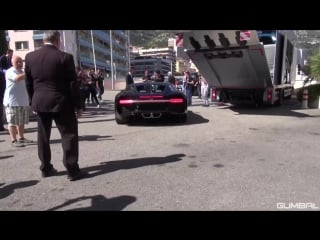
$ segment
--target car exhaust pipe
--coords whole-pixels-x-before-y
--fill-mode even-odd
[[[160,113],[142,113],[142,117],[145,118],[159,118],[163,115]]]

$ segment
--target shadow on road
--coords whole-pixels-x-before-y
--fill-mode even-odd
[[[15,155],[8,155],[4,156],[0,156],[0,159],[4,159],[13,157]]]
[[[281,116],[300,117],[298,118],[305,117],[318,117],[320,116],[316,116],[310,115],[306,113],[299,112],[297,111],[302,110],[301,105],[298,101],[294,100],[286,100],[282,106],[266,106],[256,107],[253,105],[244,105],[230,106],[226,108],[230,108],[229,109],[242,115],[244,114],[249,115],[258,115]]]
[[[0,131],[0,135],[8,135],[10,133],[6,130],[4,131]],[[1,142],[5,141],[6,140],[1,140]]]
[[[205,118],[204,118],[200,115],[193,112],[189,110],[188,113],[188,119],[186,123],[184,124],[187,125],[196,124],[200,124],[209,122],[209,120]]]
[[[84,170],[89,172],[93,172],[94,173],[90,173],[89,178],[115,171],[125,169],[130,169],[135,168],[152,165],[159,165],[174,162],[180,161],[185,155],[186,154],[173,154],[175,155],[171,155],[163,157],[155,157],[141,158],[112,161],[107,162],[103,162],[99,165],[88,167],[83,168]]]
[[[151,165],[160,165],[173,162],[180,161],[182,160],[182,157],[187,156],[184,154],[173,154],[175,155],[171,155],[163,157],[155,157],[141,158],[112,161],[106,162],[102,162],[98,165],[86,167],[85,167],[81,169],[89,173],[89,175],[82,179],[92,178],[103,174],[104,174],[124,169],[129,169],[141,167]],[[67,171],[60,171],[54,175],[59,176],[67,175]]]
[[[36,184],[40,181],[34,180],[29,180],[31,181],[27,181],[15,183],[3,186],[4,187],[0,188],[0,199],[2,199],[14,193],[15,189],[23,188],[31,186]]]
[[[113,139],[109,139],[113,136],[105,135],[107,136],[95,135],[83,135],[79,136],[79,141],[98,141],[107,140],[111,140]]]
[[[189,110],[188,113],[187,117],[187,121],[184,123],[178,123],[175,118],[176,117],[172,117],[165,119],[143,119],[141,118],[127,125],[130,126],[139,126],[148,127],[153,126],[151,127],[160,126],[168,126],[183,125],[187,125],[200,124],[209,122],[209,120],[204,118],[200,115],[193,112]]]
[[[79,141],[98,141],[111,140],[115,140],[110,138],[113,136],[107,136],[109,135],[104,136],[98,135],[82,135],[80,136],[79,137]],[[54,140],[50,140],[51,145],[52,144],[60,143],[63,141],[60,139],[52,139]]]
[[[29,128],[27,125],[25,128],[25,133],[30,133],[39,131],[38,130],[38,128],[37,127]]]
[[[104,119],[106,118],[102,119],[98,119],[94,118],[94,120],[87,120],[89,119],[93,119],[91,118],[85,118],[81,117],[78,121],[79,124],[88,123],[92,123],[105,122],[112,121],[116,120],[114,118],[110,119]],[[97,117],[96,115],[95,117]]]
[[[105,196],[101,195],[96,195],[92,196],[85,196],[69,200],[62,204],[52,208],[51,208],[46,211],[50,211],[57,210],[70,205],[77,202],[89,199],[91,199],[91,206],[87,207],[82,207],[78,208],[68,209],[65,211],[119,211],[123,209],[127,206],[135,201],[136,201],[136,197],[132,196],[127,196],[125,195],[112,198],[108,199]]]

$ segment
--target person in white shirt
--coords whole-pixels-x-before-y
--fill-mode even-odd
[[[25,75],[23,69],[22,71],[23,65],[22,58],[13,54],[12,59],[12,66],[7,70],[5,74],[6,82],[6,89],[5,89],[3,105],[5,106],[6,116],[8,124],[8,128],[12,144],[12,146],[17,147],[22,147],[26,144],[33,143],[33,141],[29,140],[24,137],[24,125],[29,123],[29,100],[28,95],[26,90],[25,79]],[[19,138],[17,140],[17,134]]]
[[[204,106],[209,106],[208,99],[208,91],[209,87],[208,83],[204,77],[200,75],[199,77],[201,86],[201,96],[204,101]]]

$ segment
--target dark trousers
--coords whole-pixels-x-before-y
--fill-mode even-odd
[[[73,111],[65,112],[38,112],[38,155],[41,162],[40,171],[49,171],[53,167],[51,163],[51,157],[50,140],[52,125],[53,119],[60,133],[62,142],[63,154],[63,163],[67,170],[69,175],[76,175],[79,171],[78,159],[79,153],[78,126],[78,125],[75,113]]]
[[[104,88],[103,81],[99,81],[98,84],[98,99],[102,100],[102,96],[104,93]]]
[[[4,115],[4,109],[3,102],[4,96],[6,85],[5,79],[2,72],[0,72],[0,129],[3,129],[4,127],[4,121],[3,123]]]
[[[88,85],[88,91],[91,96],[91,101],[93,104],[93,99],[95,101],[98,106],[100,104],[96,95],[97,94],[95,86],[91,85]]]
[[[81,86],[80,89],[80,94],[83,111],[84,110],[86,109],[86,105],[85,103],[86,99],[89,99],[90,95],[90,93],[87,86]]]

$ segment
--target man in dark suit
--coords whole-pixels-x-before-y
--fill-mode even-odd
[[[11,67],[12,65],[12,64],[11,60],[13,55],[13,51],[12,49],[8,49],[6,52],[6,54],[3,54],[0,58],[0,65],[1,73],[2,71],[5,75],[5,71]]]
[[[60,33],[57,31],[45,31],[43,39],[44,45],[38,50],[28,53],[25,58],[25,76],[26,86],[29,97],[32,110],[38,114],[38,155],[41,162],[40,168],[43,177],[49,177],[58,173],[51,163],[50,134],[51,134],[52,122],[54,120],[62,138],[63,158],[63,163],[67,170],[68,174],[68,178],[72,181],[80,179],[88,174],[80,169],[78,163],[79,150],[78,129],[77,118],[81,116],[82,112],[82,105],[80,95],[80,89],[77,83],[77,76],[73,56],[70,54],[60,51]]]

